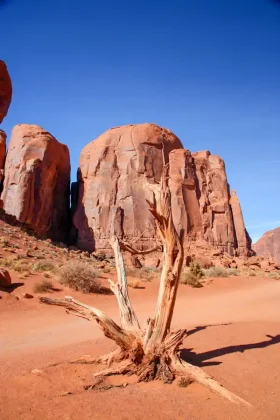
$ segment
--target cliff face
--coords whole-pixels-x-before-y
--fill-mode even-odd
[[[5,63],[1,60],[0,61],[0,122],[1,124],[3,120],[7,114],[11,101],[12,97],[12,85],[10,77]]]
[[[180,140],[170,131],[151,124],[143,124],[113,128],[85,147],[81,153],[78,182],[79,193],[77,205],[73,220],[77,231],[77,242],[79,246],[89,250],[109,248],[108,240],[113,229],[120,237],[124,237],[130,241],[141,236],[141,244],[145,247],[153,246],[155,239],[155,225],[154,220],[148,209],[146,198],[152,199],[151,192],[146,188],[146,184],[159,182],[162,173],[163,163],[163,155],[167,163],[170,150],[183,147]]]
[[[1,205],[6,214],[14,216],[18,222],[28,225],[36,233],[49,236],[56,240],[67,240],[69,225],[69,213],[70,158],[68,148],[59,142],[49,133],[40,127],[33,125],[18,125],[13,129],[6,158],[4,171],[5,175],[3,189],[1,196]]]
[[[109,130],[84,148],[81,154],[78,181],[78,195],[73,219],[77,234],[77,245],[89,250],[110,248],[108,240],[113,231],[130,242],[140,238],[137,242],[139,248],[147,248],[155,245],[156,235],[154,221],[148,210],[146,199],[153,199],[151,191],[147,188],[147,184],[159,182],[164,163],[170,163],[169,184],[171,190],[173,219],[177,230],[184,229],[186,243],[191,241],[216,247],[231,254],[249,255],[250,251],[250,241],[247,236],[239,203],[234,192],[231,198],[224,163],[220,157],[212,155],[209,151],[193,153],[184,149],[180,141],[171,131],[152,124],[142,124],[119,127]]]
[[[253,245],[253,248],[258,256],[263,256],[267,258],[272,259],[279,264],[280,264],[280,227],[279,227],[275,229],[267,232]]]

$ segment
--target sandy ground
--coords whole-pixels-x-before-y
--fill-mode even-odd
[[[84,390],[84,386],[93,383],[93,372],[96,367],[68,363],[72,360],[86,354],[97,355],[113,350],[114,344],[105,338],[95,324],[82,319],[66,315],[62,308],[44,306],[35,299],[17,301],[13,295],[2,295],[0,302],[0,361],[1,367],[0,390],[0,420],[29,419],[63,420],[98,419],[156,419],[160,420],[181,419],[233,419],[280,419],[280,282],[268,279],[235,277],[226,279],[218,279],[201,289],[193,289],[186,286],[180,287],[173,324],[174,329],[180,327],[188,328],[190,333],[184,344],[184,357],[201,367],[226,387],[251,403],[254,407],[249,409],[229,403],[198,384],[193,384],[186,388],[180,388],[175,381],[172,385],[165,385],[159,382],[137,384],[130,377],[131,384],[125,388],[114,388],[107,391]],[[130,289],[133,303],[142,323],[153,312],[156,300],[158,281],[143,284],[143,289]],[[104,310],[117,320],[118,314],[114,296],[83,295],[71,292],[72,295]],[[55,294],[59,296],[71,293],[65,290]],[[37,279],[29,279],[26,289]],[[113,380],[122,382],[124,378],[117,378]]]

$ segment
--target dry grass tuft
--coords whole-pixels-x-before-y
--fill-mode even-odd
[[[188,285],[195,288],[199,288],[203,287],[203,285],[200,281],[200,279],[195,276],[191,271],[190,269],[186,269],[182,272],[181,276],[180,281],[182,284]]]
[[[204,276],[207,278],[211,277],[215,278],[219,278],[228,277],[229,274],[228,269],[221,267],[212,267],[208,269],[205,269],[204,272]]]
[[[157,268],[153,268],[143,267],[140,269],[135,268],[131,267],[127,267],[126,270],[127,277],[128,276],[135,277],[140,279],[144,281],[151,281],[158,276],[159,272],[159,269]]]
[[[52,282],[48,280],[43,280],[42,282],[38,283],[35,284],[33,289],[34,293],[44,293],[48,292],[53,291],[54,287]]]
[[[139,288],[140,284],[140,281],[136,279],[132,279],[134,280],[129,280],[127,281],[128,287],[135,288],[135,289]]]
[[[58,265],[52,261],[48,260],[40,260],[33,264],[32,269],[33,271],[38,272],[43,272],[47,271],[49,272],[56,273],[58,270]]]
[[[61,267],[59,277],[60,275],[60,282],[65,285],[66,285],[75,290],[80,291],[84,293],[102,293],[102,289],[98,280],[99,271],[95,269],[88,263],[84,262],[77,261],[75,262],[70,262]]]

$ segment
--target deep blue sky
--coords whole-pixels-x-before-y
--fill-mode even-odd
[[[2,126],[9,136],[13,126],[19,123],[31,123],[41,125],[70,148],[74,180],[81,148],[110,127],[129,123],[153,122],[173,130],[186,147],[194,151],[207,149],[225,159],[230,186],[237,190],[243,209],[246,225],[254,241],[265,231],[280,225],[280,141],[280,3],[275,0],[174,0],[170,1],[126,0],[5,0],[0,3],[1,40],[0,57],[7,63],[13,82],[14,94],[10,111]]]

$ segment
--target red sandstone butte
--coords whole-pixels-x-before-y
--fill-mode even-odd
[[[3,189],[1,197],[3,210],[8,214],[14,216],[16,220],[30,227],[35,233],[48,236],[55,240],[65,240],[67,236],[69,209],[70,160],[68,148],[59,142],[49,133],[39,126],[22,124],[13,128],[5,163],[5,176]]]
[[[156,236],[154,220],[148,209],[146,198],[152,199],[152,192],[147,189],[146,184],[160,182],[163,166],[163,155],[167,164],[170,151],[177,148],[183,148],[180,140],[170,131],[153,124],[141,124],[139,125],[129,125],[110,129],[85,147],[82,151],[80,158],[79,179],[79,194],[77,206],[74,216],[74,224],[78,233],[78,245],[89,250],[110,248],[108,241],[112,227],[119,236],[131,241],[142,235],[140,243],[147,247],[154,246]]]
[[[258,256],[262,256],[267,258],[272,259],[279,264],[280,264],[280,227],[279,227],[275,229],[267,232],[255,243],[253,247]]]
[[[218,245],[225,251],[232,254],[234,248],[236,243],[235,238],[233,220],[229,201],[230,197],[224,161],[219,156],[213,155],[208,151],[197,152],[192,154],[195,164],[197,180],[197,193],[199,204],[202,227],[201,237],[207,242],[213,245]]]
[[[153,218],[148,210],[146,199],[153,200],[153,193],[147,188],[147,184],[159,183],[164,163],[170,163],[169,184],[171,193],[172,211],[175,226],[178,232],[183,229],[185,233],[185,244],[190,242],[217,248],[232,254],[250,255],[252,245],[246,235],[241,209],[234,195],[231,199],[223,160],[207,151],[194,153],[184,149],[179,139],[170,131],[153,124],[141,124],[119,127],[109,130],[84,148],[81,154],[78,182],[74,189],[76,195],[73,220],[77,232],[77,245],[90,251],[110,248],[108,240],[113,231],[120,237],[132,242],[139,238],[136,246],[140,249],[152,247],[156,244],[157,236]],[[230,203],[232,199],[233,209]]]
[[[10,77],[5,63],[1,60],[0,61],[0,122],[1,124],[3,120],[7,114],[11,101],[12,97],[12,85]]]
[[[6,135],[4,131],[0,129],[0,182],[2,181],[4,172],[4,166],[6,151]]]

